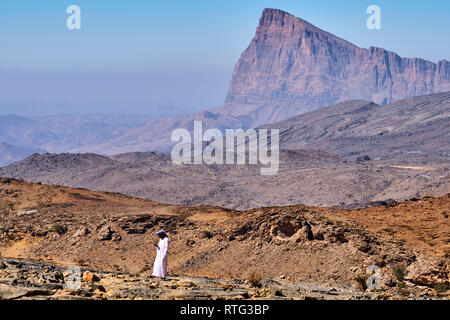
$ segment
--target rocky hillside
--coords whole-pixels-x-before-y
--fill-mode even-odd
[[[356,157],[346,160],[325,152],[301,150],[286,150],[280,152],[280,169],[276,175],[264,176],[260,175],[260,167],[255,165],[177,165],[172,163],[169,155],[158,153],[131,153],[108,157],[92,154],[53,154],[33,155],[21,161],[0,169],[0,176],[23,179],[29,181],[55,184],[101,191],[110,191],[177,205],[216,205],[233,209],[247,209],[266,206],[304,204],[329,207],[334,206],[346,208],[362,207],[425,196],[440,196],[450,193],[448,157],[412,155],[404,158],[383,160],[373,160]]]
[[[368,155],[373,158],[378,157],[386,158],[403,157],[408,157],[420,155],[431,158],[442,156],[450,157],[450,92],[424,96],[398,101],[385,106],[381,106],[371,102],[359,101],[349,101],[297,116],[287,120],[264,126],[264,128],[275,128],[280,129],[280,144],[283,149],[311,149],[322,150],[338,154],[344,157],[355,155]]]
[[[450,162],[450,93],[446,92],[398,101],[385,106],[358,100],[344,102],[261,127],[280,130],[280,168],[278,174],[271,176],[261,176],[258,165],[174,165],[168,154],[150,152],[120,154],[108,157],[92,154],[55,154],[33,155],[21,161],[0,169],[0,176],[22,179],[35,182],[50,183],[101,191],[111,191],[177,205],[216,205],[233,209],[248,209],[257,207],[303,203],[307,205],[348,208],[363,207],[382,202],[386,203],[427,196],[441,196],[450,192],[449,174]],[[206,112],[202,115],[208,125],[216,121],[213,114]],[[183,123],[190,128],[194,124],[185,119]],[[162,131],[163,123],[159,123],[159,127]]]
[[[368,49],[360,48],[284,11],[275,9],[265,9],[261,17],[255,36],[235,67],[226,103],[220,113],[240,117],[245,117],[251,126],[255,126],[286,119],[292,116],[350,99],[360,99],[372,101],[378,104],[386,104],[397,100],[439,92],[450,91],[450,62],[445,60],[435,63],[416,58],[401,58],[396,54],[381,48],[372,47]]]
[[[355,290],[365,276],[367,266],[377,265],[381,268],[383,289],[401,292],[406,280],[408,291],[428,287],[443,290],[450,284],[448,276],[449,234],[450,230],[448,217],[450,196],[411,201],[394,206],[354,211],[325,209],[305,206],[271,207],[247,211],[233,211],[215,207],[189,207],[171,206],[115,194],[28,183],[10,179],[0,179],[0,253],[3,258],[16,258],[52,263],[64,267],[75,266],[102,271],[148,274],[154,258],[152,243],[156,241],[155,230],[166,229],[171,239],[169,263],[169,274],[243,280],[252,278],[285,279],[290,283],[307,282],[322,286],[332,285]],[[0,279],[10,277],[0,270]]]

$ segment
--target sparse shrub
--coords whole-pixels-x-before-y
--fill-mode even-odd
[[[12,241],[16,239],[16,236],[13,234],[8,233],[7,236],[6,234],[7,239]]]
[[[175,223],[170,223],[172,224],[168,224],[165,229],[166,232],[169,233],[174,233],[176,229],[176,227]]]
[[[438,293],[444,293],[448,291],[449,289],[450,291],[450,286],[445,284],[438,284],[434,286],[434,290]]]
[[[140,273],[143,273],[152,269],[151,268],[150,266],[146,264],[147,265],[143,265],[145,266],[141,269]]]
[[[402,266],[394,266],[393,268],[393,272],[396,279],[401,282],[404,281],[405,272],[405,268]]]
[[[406,288],[406,284],[403,282],[399,282],[397,285],[398,288],[401,289],[405,289]]]
[[[449,216],[447,212],[446,211],[442,211],[441,214],[446,218],[450,217]]]
[[[363,162],[370,161],[371,159],[368,155],[365,155],[357,157],[356,161],[359,162]]]
[[[50,231],[54,232],[60,235],[62,235],[67,232],[67,227],[59,224],[54,224],[50,229]]]
[[[202,233],[202,237],[205,238],[210,239],[214,236],[212,232],[208,231],[203,231]]]
[[[403,296],[409,296],[410,292],[410,291],[404,288],[399,288],[398,291],[399,294]]]
[[[261,275],[257,272],[256,271],[252,271],[249,275],[248,279],[249,283],[252,287],[256,287],[258,288],[262,286],[262,279]]]
[[[368,290],[367,289],[367,282],[368,276],[366,275],[359,275],[355,278],[356,284],[357,282],[357,288],[362,291]]]

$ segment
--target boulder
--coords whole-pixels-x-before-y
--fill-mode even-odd
[[[54,291],[37,288],[30,288],[10,286],[2,284],[0,284],[0,300],[10,300],[24,298],[22,297],[47,296],[53,294],[53,292]]]
[[[94,274],[88,271],[87,271],[83,273],[83,281],[86,282],[95,282],[100,281],[100,278]]]
[[[408,266],[405,271],[405,279],[413,283],[420,285],[432,286],[437,285],[450,285],[449,272],[448,267],[446,261],[421,255],[416,258],[417,259]]]
[[[99,240],[103,241],[107,240],[111,240],[112,238],[113,231],[111,230],[111,226],[108,224],[107,224],[103,226],[98,230],[98,234],[97,236]]]
[[[314,240],[314,236],[310,225],[306,222],[305,222],[302,228],[297,231],[293,238],[297,243],[299,242],[310,241]]]
[[[0,300],[8,300],[17,299],[27,295],[27,294],[29,290],[25,288],[19,288],[11,286],[0,284]]]
[[[38,210],[21,210],[17,212],[17,215],[20,216],[32,215],[38,213]]]

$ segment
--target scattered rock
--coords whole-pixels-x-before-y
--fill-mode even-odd
[[[100,278],[94,274],[88,271],[87,271],[83,273],[83,278],[82,278],[84,282],[91,282],[89,283],[100,281]]]
[[[120,290],[116,288],[114,288],[110,289],[107,293],[107,295],[111,297],[112,298],[113,298],[117,299],[121,297],[121,292]]]
[[[90,232],[86,227],[83,226],[81,227],[74,233],[73,237],[76,238],[82,237],[86,235]]]
[[[356,162],[363,162],[370,161],[371,159],[368,155],[365,155],[357,157]]]
[[[113,233],[112,238],[111,237],[112,241],[116,242],[120,242],[122,239],[122,238],[119,234],[115,233]]]
[[[98,230],[98,238],[100,241],[111,240],[112,238],[113,231],[111,230],[111,226],[108,224],[107,224],[103,226]]]
[[[32,236],[41,237],[43,237],[47,235],[48,233],[48,231],[43,229],[39,229],[41,228],[34,230],[32,232]]]
[[[17,214],[19,216],[23,216],[32,215],[38,213],[38,210],[20,210],[22,211],[18,211]]]
[[[18,288],[1,284],[0,285],[0,300],[9,300],[16,299],[25,296],[30,291],[24,288]]]
[[[104,286],[97,284],[91,284],[90,287],[91,290],[94,291],[106,292],[106,288],[105,290]]]
[[[83,282],[78,289],[69,289],[58,283],[38,283],[38,279],[52,278],[61,280],[63,275],[56,267],[39,268],[32,270],[26,269],[31,265],[25,262],[21,265],[14,261],[10,264],[5,262],[6,270],[0,273],[0,299],[41,300],[82,300],[131,299],[141,300],[150,299],[175,299],[196,300],[211,299],[215,300],[256,299],[297,299],[334,300],[363,299],[368,300],[395,299],[421,299],[426,300],[438,298],[433,289],[424,289],[408,283],[408,294],[404,296],[395,295],[397,288],[386,288],[384,292],[369,290],[363,293],[347,287],[336,284],[332,286],[317,283],[297,282],[299,283],[278,282],[268,278],[263,279],[258,287],[249,287],[249,281],[237,279],[230,280],[183,276],[169,276],[167,281],[152,281],[146,276],[127,274],[102,273],[102,280],[89,270],[83,273]],[[1,278],[6,272],[13,276],[7,279]],[[289,277],[283,275],[279,278],[288,279]]]
[[[394,280],[390,275],[383,275],[381,278],[381,286],[384,288],[391,288],[395,287],[397,283]]]
[[[186,242],[186,246],[190,247],[191,246],[195,244],[196,242],[195,241],[191,239],[187,239]]]

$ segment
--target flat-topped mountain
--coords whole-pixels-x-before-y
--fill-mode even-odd
[[[292,116],[346,100],[357,99],[372,101],[378,104],[386,104],[396,100],[450,90],[450,62],[445,60],[435,63],[417,58],[403,58],[385,49],[372,47],[368,49],[360,48],[284,11],[275,9],[265,9],[260,20],[255,36],[235,67],[226,102],[220,113],[238,117],[244,117],[251,126],[255,126],[286,119]]]

